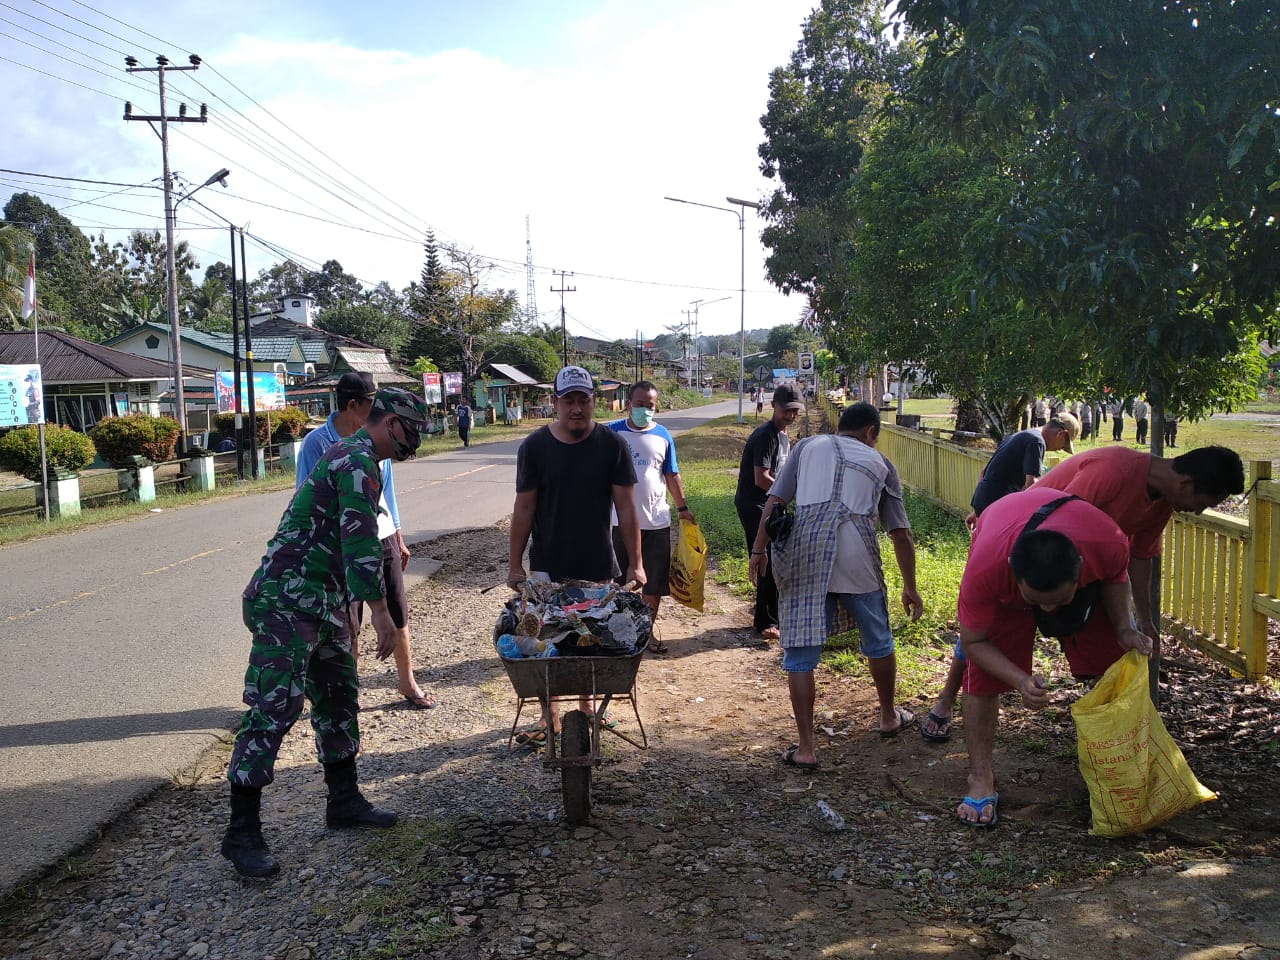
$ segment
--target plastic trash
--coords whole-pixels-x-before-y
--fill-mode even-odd
[[[822,800],[818,800],[816,806],[816,810],[813,815],[813,820],[818,829],[824,832],[835,833],[845,831],[846,823],[843,817]]]

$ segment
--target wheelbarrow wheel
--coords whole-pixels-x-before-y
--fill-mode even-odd
[[[566,820],[574,825],[586,823],[590,815],[592,767],[588,765],[562,767],[562,786]],[[589,756],[591,751],[591,732],[589,715],[580,710],[573,710],[563,715],[561,734],[561,756],[566,759]]]

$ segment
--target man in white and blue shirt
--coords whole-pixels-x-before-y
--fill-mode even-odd
[[[672,541],[671,537],[672,511],[667,498],[668,492],[674,500],[678,517],[692,521],[693,515],[688,506],[679,472],[675,445],[671,434],[655,420],[658,410],[658,390],[652,382],[641,381],[632,385],[628,393],[626,418],[607,424],[626,443],[631,453],[637,479],[634,494],[641,535],[641,557],[648,578],[642,593],[656,620],[662,596],[670,595],[669,582]],[[627,553],[618,529],[615,514],[613,536],[620,569],[628,569]],[[656,653],[666,652],[665,644],[655,638],[649,649]]]
[[[435,698],[421,689],[414,677],[403,574],[411,555],[402,538],[390,458],[381,462],[382,490],[379,506],[377,534],[383,545],[384,577],[386,585],[388,606],[397,634],[394,652],[399,691],[409,705],[416,709],[430,709],[436,705]],[[372,374],[353,372],[343,373],[335,390],[336,408],[324,425],[306,434],[298,457],[295,484],[299,488],[319,462],[326,450],[340,439],[353,433],[363,425],[377,390]],[[360,625],[360,605],[356,604],[352,615],[353,657],[357,652],[357,637]]]

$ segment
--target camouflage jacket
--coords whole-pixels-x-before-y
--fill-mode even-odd
[[[294,495],[260,565],[243,593],[249,602],[291,610],[341,626],[347,624],[347,606],[350,601],[376,599],[386,595],[382,567],[383,549],[377,534],[377,519],[382,483],[380,468],[370,435],[362,429],[332,445]]]

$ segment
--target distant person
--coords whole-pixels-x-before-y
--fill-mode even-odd
[[[328,448],[290,501],[260,565],[242,595],[242,617],[253,636],[242,696],[247,707],[235,739],[227,775],[230,785],[230,820],[220,850],[242,876],[263,877],[278,872],[279,866],[262,836],[260,816],[261,789],[273,782],[275,761],[284,738],[300,716],[305,699],[311,701],[311,721],[327,787],[326,824],[330,827],[391,827],[397,820],[396,813],[373,806],[359,791],[356,762],[360,748],[358,686],[350,601],[368,602],[378,641],[378,657],[390,657],[397,643],[396,629],[385,600],[383,545],[376,534],[382,483],[380,460],[408,458],[416,449],[431,417],[422,398],[397,388],[384,387],[375,394],[363,426]]]
[[[748,438],[741,458],[734,502],[744,533],[748,551],[752,551],[768,494],[790,451],[788,429],[805,406],[795,388],[789,384],[782,384],[774,390],[772,401],[772,415],[769,421],[756,428]],[[756,632],[766,639],[775,640],[780,637],[777,587],[766,559],[766,569],[757,582],[753,625]]]
[[[474,412],[464,396],[456,407],[455,414],[457,427],[460,438],[465,448],[469,446],[469,437],[474,418]]]
[[[1048,414],[1049,410],[1048,405],[1045,399],[1041,397],[1037,397],[1034,401],[1032,407],[1032,413],[1030,423],[1031,427],[1043,427],[1048,421]]]
[[[673,545],[672,528],[673,517],[668,495],[674,500],[677,519],[693,521],[694,516],[688,505],[679,471],[674,439],[666,428],[656,421],[659,407],[658,389],[652,382],[642,380],[632,385],[627,393],[627,417],[609,423],[608,427],[620,436],[630,449],[637,480],[633,489],[640,534],[640,551],[647,579],[642,591],[643,600],[649,606],[655,625],[662,597],[670,595],[670,569]],[[630,555],[615,514],[612,535],[619,568],[624,570],[630,567]],[[665,643],[655,635],[649,647],[654,654],[668,653]]]
[[[1136,444],[1141,445],[1147,445],[1149,405],[1145,402],[1141,396],[1137,396],[1133,399],[1132,408],[1132,414],[1134,418],[1136,427]]]
[[[1093,406],[1091,402],[1084,402],[1081,406],[1080,415],[1081,431],[1080,438],[1082,441],[1087,440],[1093,435]]]
[[[1177,446],[1176,440],[1178,433],[1178,418],[1170,414],[1166,414],[1164,431],[1165,447],[1176,448]]]
[[[1124,412],[1124,404],[1122,398],[1116,397],[1111,402],[1109,406],[1109,411],[1112,421],[1112,440],[1118,442],[1123,440]]]

